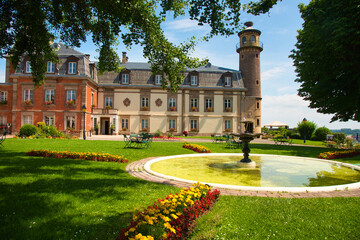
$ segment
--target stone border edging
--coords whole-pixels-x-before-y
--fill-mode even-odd
[[[318,192],[302,192],[298,193],[288,192],[262,191],[257,191],[237,190],[221,188],[215,187],[220,191],[222,195],[245,196],[268,197],[294,198],[302,198],[325,197],[360,197],[360,188],[356,189],[346,190],[326,191]],[[131,175],[138,178],[149,181],[157,183],[165,184],[176,187],[182,188],[186,188],[192,185],[191,183],[184,182],[177,180],[171,180],[158,176],[153,175],[147,172],[144,167],[145,163],[157,157],[151,157],[136,161],[131,163],[126,166],[126,171]]]

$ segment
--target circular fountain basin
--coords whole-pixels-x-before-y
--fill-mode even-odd
[[[195,154],[179,155],[157,158],[150,161],[145,164],[145,170],[155,175],[172,180],[176,180],[191,183],[199,182],[216,187],[243,190],[268,191],[284,191],[288,192],[323,191],[344,190],[349,189],[360,188],[360,167],[354,165],[338,162],[320,159],[300,157],[277,155],[251,154],[251,158],[256,164],[256,168],[238,167],[237,162],[243,158],[243,154],[212,153],[214,154]]]

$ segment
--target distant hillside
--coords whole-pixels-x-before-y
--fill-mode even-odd
[[[344,129],[330,130],[334,133],[345,133],[347,135],[356,135],[357,133],[360,134],[360,129],[356,129],[342,128]]]

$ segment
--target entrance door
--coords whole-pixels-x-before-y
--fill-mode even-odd
[[[101,133],[104,135],[109,135],[110,133],[109,128],[110,130],[109,122],[110,124],[110,119],[108,118],[101,118]]]

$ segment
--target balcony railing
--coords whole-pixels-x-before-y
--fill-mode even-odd
[[[263,44],[260,40],[258,44],[256,43],[258,42],[250,43],[246,43],[244,47],[254,46],[259,47],[262,49],[263,49]],[[240,42],[236,44],[236,51],[238,51],[241,45]]]

